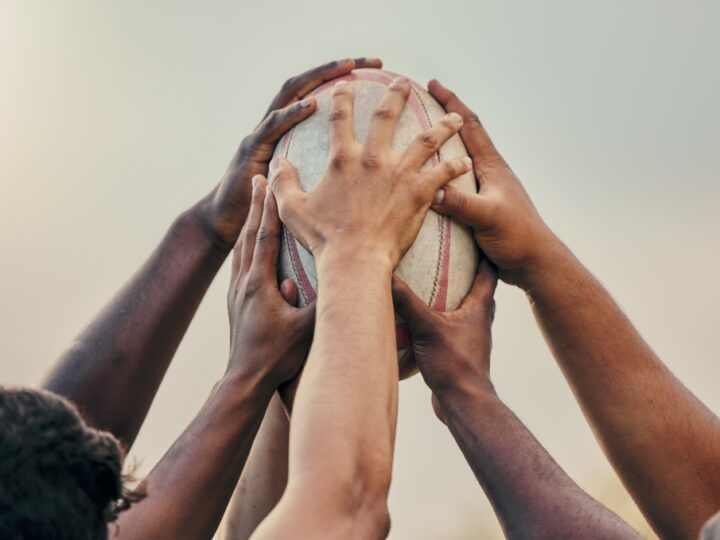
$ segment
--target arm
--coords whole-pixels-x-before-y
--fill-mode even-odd
[[[436,210],[456,216],[473,227],[477,241],[489,258],[498,266],[501,278],[522,287],[527,293],[538,321],[555,356],[604,450],[643,512],[658,533],[667,538],[695,538],[702,525],[720,506],[720,420],[697,399],[669,370],[653,352],[600,283],[587,271],[542,221],[519,181],[496,150],[476,116],[451,93],[437,82],[432,82],[430,90],[447,109],[461,113],[467,120],[461,134],[473,158],[476,174],[481,183],[479,195],[466,195],[449,187],[436,196]]]
[[[380,61],[359,59],[330,63],[289,80],[275,99],[261,124],[242,143],[220,184],[206,197],[179,217],[151,257],[72,343],[48,375],[44,387],[74,401],[93,426],[110,431],[128,447],[132,445],[167,368],[206,290],[235,242],[246,217],[250,201],[250,180],[254,174],[265,174],[276,141],[291,127],[309,116],[316,109],[314,100],[299,102],[299,98],[325,81],[347,73],[356,67],[380,67]]]
[[[434,312],[403,283],[396,279],[392,286],[397,308],[410,327],[416,361],[426,382],[433,392],[433,405],[437,414],[450,430],[479,482],[488,496],[508,538],[640,538],[622,520],[582,491],[564,472],[507,406],[498,398],[489,376],[491,341],[490,329],[494,310],[493,294],[496,282],[495,273],[487,259],[483,259],[472,290],[455,313]]]
[[[195,419],[144,481],[142,487],[147,497],[120,515],[118,536],[122,539],[145,539],[182,538],[187,540],[210,538],[218,525],[249,453],[253,439],[270,400],[279,385],[295,376],[301,367],[309,348],[315,305],[300,309],[288,303],[298,294],[291,280],[286,280],[278,287],[276,273],[280,226],[273,196],[261,178],[253,188],[252,203],[244,232],[236,247],[228,302],[231,326],[230,359],[227,372]]]
[[[220,538],[224,540],[247,540],[261,522],[277,504],[286,486],[287,480],[289,428],[289,420],[277,393],[269,405],[252,447],[248,460],[236,487],[223,520]]]
[[[291,427],[288,486],[279,504],[256,531],[254,538],[285,538],[291,533],[296,538],[380,538],[388,533],[387,497],[391,472],[397,409],[398,370],[390,289],[392,270],[415,238],[437,187],[468,171],[470,164],[459,159],[421,174],[420,167],[460,127],[461,119],[454,114],[424,135],[426,144],[416,140],[402,156],[390,150],[395,127],[410,90],[408,80],[396,80],[389,88],[373,118],[367,144],[361,145],[354,140],[352,119],[353,96],[350,84],[340,82],[334,87],[330,116],[330,160],[325,177],[309,195],[302,191],[295,169],[284,159],[271,166],[273,191],[278,199],[281,217],[292,232],[315,256],[319,280],[315,336],[295,400]],[[427,140],[438,141],[438,146],[428,149]]]

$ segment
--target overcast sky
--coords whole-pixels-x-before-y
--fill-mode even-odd
[[[176,215],[212,188],[241,138],[251,130],[285,78],[326,60],[358,55],[381,56],[388,68],[424,83],[434,76],[456,91],[477,111],[551,226],[606,285],[671,369],[715,411],[720,411],[718,344],[720,193],[720,32],[720,4],[712,0],[558,1],[412,1],[364,0],[360,2],[0,1],[0,380],[5,383],[34,384],[71,338],[141,263]],[[499,288],[492,375],[500,394],[576,481],[620,510],[627,503],[536,327],[523,294],[503,285]],[[432,414],[428,392],[419,377],[402,384],[396,462],[391,497],[394,540],[488,538],[498,533],[491,510],[450,436]],[[225,367],[228,345],[225,297],[229,271],[226,266],[213,284],[169,371],[133,452],[148,470],[196,412]]]

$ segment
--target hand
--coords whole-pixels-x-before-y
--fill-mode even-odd
[[[335,61],[313,69],[287,80],[271,104],[262,121],[249,136],[243,140],[219,184],[197,207],[197,215],[218,246],[229,250],[234,244],[246,218],[250,202],[251,187],[250,182],[253,176],[257,174],[266,175],[268,163],[272,155],[276,143],[289,129],[315,112],[316,103],[313,98],[302,100],[304,96],[327,81],[344,75],[356,68],[380,68],[382,64],[381,60],[358,58]]]
[[[460,133],[473,161],[474,171],[479,183],[479,194],[470,194],[449,186],[439,190],[431,207],[438,212],[455,217],[472,227],[477,242],[482,250],[498,268],[500,278],[509,283],[524,286],[528,273],[533,271],[543,257],[561,243],[541,218],[519,180],[496,149],[477,116],[452,93],[438,82],[434,80],[429,83],[429,91],[447,111],[460,114],[465,119]]]
[[[341,81],[334,86],[330,106],[330,141],[329,164],[324,177],[311,193],[303,192],[296,170],[288,160],[277,158],[271,165],[271,187],[277,198],[282,221],[299,241],[320,261],[327,248],[343,248],[346,255],[373,259],[394,268],[415,238],[436,190],[449,181],[467,172],[472,164],[468,158],[459,158],[444,162],[425,172],[419,172],[422,165],[462,126],[462,118],[456,114],[449,114],[434,127],[422,133],[402,152],[394,152],[391,147],[398,119],[405,105],[410,89],[408,79],[398,78],[389,87],[373,116],[366,144],[359,144],[353,137],[353,92],[351,84]]]
[[[433,392],[433,404],[436,414],[444,421],[442,410],[443,399],[467,385],[494,392],[490,379],[491,326],[494,315],[495,306],[493,297],[497,281],[496,271],[484,256],[480,263],[473,287],[457,310],[450,312],[441,312],[431,309],[399,278],[393,278],[392,292],[396,310],[406,321],[410,330],[415,360],[426,383]]]
[[[271,392],[297,374],[305,361],[312,338],[315,307],[314,303],[304,308],[294,307],[297,297],[297,286],[291,279],[285,279],[278,288],[276,273],[280,236],[280,226],[275,199],[263,176],[255,176],[253,182],[251,205],[247,221],[235,247],[228,301],[231,334],[230,357],[228,368],[228,375],[238,375],[241,380],[253,379],[264,384]]]

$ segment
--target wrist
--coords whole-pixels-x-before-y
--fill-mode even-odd
[[[233,248],[240,231],[239,229],[231,231],[228,223],[223,222],[215,208],[215,201],[217,189],[215,189],[193,206],[190,211],[198,225],[212,246],[220,252],[227,255]]]
[[[331,274],[341,274],[350,276],[356,272],[371,272],[379,277],[390,278],[394,269],[390,255],[382,252],[363,249],[357,247],[353,248],[339,244],[328,244],[315,255],[318,278]]]
[[[438,403],[449,418],[463,411],[470,404],[478,401],[493,400],[499,400],[494,387],[488,376],[485,376],[478,380],[468,380],[466,377],[454,384],[444,384],[441,386],[431,387],[433,393]]]
[[[260,370],[248,371],[237,369],[233,369],[226,372],[217,384],[217,391],[221,393],[226,394],[232,399],[237,400],[239,405],[245,405],[249,403],[256,403],[261,406],[269,401],[276,389],[276,385],[273,384],[268,374],[258,371]]]
[[[548,280],[553,278],[557,271],[572,254],[562,241],[556,236],[552,232],[548,231],[546,238],[536,243],[537,249],[522,265],[516,274],[517,277],[516,284],[528,294],[533,290],[544,287]]]

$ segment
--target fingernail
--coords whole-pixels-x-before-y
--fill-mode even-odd
[[[367,63],[377,64],[381,63],[381,59],[376,57],[372,57],[374,58],[368,58],[366,59]]]
[[[336,83],[335,82],[334,88],[337,89],[342,89],[348,86],[348,82],[345,80],[341,80]]]
[[[397,77],[391,82],[390,87],[397,87],[406,84],[408,81],[408,79],[404,77]]]
[[[462,116],[457,113],[453,112],[451,112],[446,117],[448,121],[452,125],[456,127],[458,127],[462,126],[463,122],[463,120]]]
[[[462,158],[462,161],[467,168],[469,169],[473,166],[472,159],[469,157],[466,156]]]
[[[433,198],[432,203],[434,205],[440,205],[444,201],[445,195],[445,190],[443,189],[439,189],[435,194]]]
[[[303,108],[309,108],[312,104],[313,103],[313,99],[311,98],[304,98],[300,103],[300,107]]]
[[[253,192],[258,186],[260,175],[254,175],[252,178],[252,184]]]

